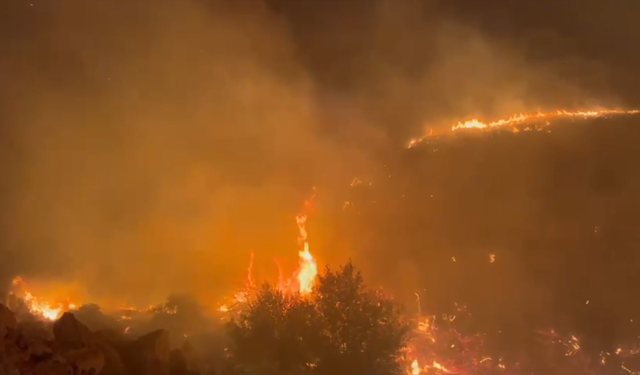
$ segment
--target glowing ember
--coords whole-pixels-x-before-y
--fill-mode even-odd
[[[472,119],[452,125],[450,131],[471,130],[482,130],[507,127],[512,126],[514,132],[520,131],[513,126],[529,123],[554,120],[560,118],[597,118],[618,115],[624,115],[639,114],[640,110],[597,109],[599,110],[579,110],[575,111],[563,110],[559,110],[551,112],[540,112],[529,114],[517,114],[507,118],[489,122],[484,122],[477,119]],[[408,148],[413,147],[433,134],[431,129],[428,134],[422,137],[413,139],[408,143]]]
[[[639,370],[632,368],[638,366],[637,356],[640,352],[639,345],[622,347],[618,346],[616,350],[609,352],[600,352],[596,360],[593,355],[582,348],[579,337],[571,334],[561,334],[552,329],[535,331],[532,337],[535,341],[535,346],[530,346],[526,354],[507,350],[504,354],[509,356],[510,360],[505,360],[496,349],[487,344],[490,339],[486,333],[465,333],[464,323],[457,324],[461,318],[463,322],[471,317],[464,307],[457,306],[457,314],[427,317],[419,316],[411,338],[406,347],[406,374],[416,375],[425,374],[443,374],[466,375],[490,374],[515,375],[549,373],[541,369],[553,367],[559,373],[594,375],[640,374]],[[535,361],[531,362],[531,356],[536,357]]]
[[[54,320],[61,316],[66,311],[76,308],[76,305],[68,301],[55,303],[45,301],[33,295],[29,290],[20,276],[13,279],[12,284],[13,289],[12,294],[23,300],[29,310],[29,312],[37,316],[40,316],[48,320]]]

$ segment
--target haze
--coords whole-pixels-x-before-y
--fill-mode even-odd
[[[371,256],[364,244],[354,245],[372,226],[343,213],[343,201],[355,199],[349,184],[355,176],[374,183],[399,173],[409,187],[424,181],[427,171],[402,162],[405,142],[432,127],[447,127],[451,122],[472,117],[497,118],[528,110],[632,105],[627,88],[640,81],[633,71],[628,52],[616,50],[601,31],[595,41],[592,32],[578,40],[579,34],[605,25],[619,44],[640,34],[627,21],[633,3],[620,1],[613,10],[593,1],[583,11],[567,0],[561,9],[540,8],[506,16],[487,5],[481,14],[475,4],[410,1],[365,2],[277,1],[270,2],[136,1],[12,0],[3,5],[1,26],[4,51],[0,60],[2,107],[2,229],[0,273],[4,285],[17,274],[49,285],[60,284],[93,301],[155,302],[174,292],[191,292],[206,300],[214,300],[243,282],[250,253],[255,252],[258,271],[266,280],[278,277],[274,257],[293,263],[297,252],[295,215],[315,185],[319,192],[317,217],[310,219],[312,250],[321,264],[341,262],[352,256],[377,282],[396,283],[393,288],[421,289],[419,273],[412,257],[406,252],[394,272],[406,276],[390,282],[379,263],[396,250],[398,233],[384,233],[369,241],[390,244],[387,256]],[[385,211],[377,225],[403,224],[419,232],[436,217],[453,226],[460,211],[444,203],[422,218],[406,218],[406,212]],[[467,189],[469,181],[454,178],[461,161],[451,160],[441,166],[450,178],[443,189]],[[440,247],[408,246],[417,253],[442,252],[451,233],[449,226],[431,234]],[[550,12],[557,16],[546,26],[537,21]],[[504,243],[516,241],[517,232],[504,233]],[[523,228],[528,225],[526,213],[515,212]],[[519,28],[527,19],[530,29]]]

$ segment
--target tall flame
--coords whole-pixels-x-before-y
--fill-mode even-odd
[[[306,227],[307,213],[313,210],[313,201],[315,197],[315,193],[309,200],[305,202],[303,213],[299,214],[296,218],[299,231],[299,242],[302,248],[298,253],[299,257],[299,267],[296,273],[296,277],[298,282],[299,290],[300,294],[306,294],[311,292],[315,283],[318,272],[317,264],[313,256],[310,252],[309,242]]]

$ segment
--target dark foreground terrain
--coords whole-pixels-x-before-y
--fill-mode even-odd
[[[111,330],[103,330],[92,332],[71,313],[66,313],[50,327],[40,321],[24,322],[18,323],[12,311],[0,303],[0,375],[92,375],[146,374],[150,375],[171,374],[198,374],[194,371],[189,371],[189,347],[170,351],[169,334],[166,330],[157,330],[133,340],[126,339],[122,333]]]

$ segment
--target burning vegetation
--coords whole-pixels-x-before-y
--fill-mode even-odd
[[[455,123],[450,128],[451,132],[474,130],[485,130],[508,129],[516,133],[522,131],[541,130],[551,124],[551,121],[565,118],[574,119],[581,119],[598,118],[623,115],[634,115],[640,113],[639,110],[602,109],[596,109],[568,110],[564,109],[548,112],[538,112],[527,114],[516,114],[509,117],[487,122],[482,121],[476,118]],[[427,135],[417,138],[412,138],[406,147],[411,148],[435,135],[431,129]]]
[[[629,295],[640,280],[637,273],[636,245],[640,212],[638,155],[630,151],[640,140],[607,130],[577,139],[550,124],[640,115],[635,99],[638,80],[630,42],[639,34],[631,26],[629,8],[603,18],[610,5],[577,4],[510,11],[502,1],[496,14],[491,4],[432,1],[313,2],[293,1],[173,1],[95,2],[34,0],[6,2],[4,74],[5,102],[2,118],[2,261],[0,307],[0,375],[342,375],[551,375],[640,375],[640,339],[631,318],[640,318],[640,306]],[[314,192],[299,211],[290,211],[280,201],[315,184],[330,203],[331,228],[315,242],[313,224],[322,222]],[[80,284],[83,294],[37,284],[66,277]],[[289,258],[270,266],[271,278],[254,269],[282,248]],[[594,139],[607,139],[609,148],[588,146],[589,154],[577,155],[576,149]],[[351,263],[324,268],[330,253]],[[280,235],[281,219],[296,234]],[[425,131],[409,134],[426,118]],[[536,30],[517,31],[526,24],[536,24]],[[238,285],[225,284],[240,271]],[[298,247],[281,246],[298,238]],[[525,139],[550,141],[543,146]],[[583,328],[602,324],[602,330]]]
[[[48,301],[33,294],[26,281],[19,277],[14,278],[8,304],[13,313],[3,310],[0,332],[4,335],[3,348],[12,347],[34,321],[44,322],[43,331],[53,329],[55,340],[44,341],[49,349],[44,357],[30,356],[12,357],[11,350],[6,349],[2,357],[6,368],[29,369],[59,364],[51,359],[63,334],[55,326],[82,326],[79,340],[89,340],[87,346],[97,358],[88,368],[100,374],[193,374],[197,373],[238,374],[392,374],[517,375],[559,373],[587,375],[640,374],[640,347],[637,342],[619,343],[607,350],[595,350],[582,342],[583,338],[561,328],[534,329],[519,337],[517,342],[500,330],[485,331],[475,325],[472,313],[464,304],[456,304],[449,313],[428,314],[417,292],[417,314],[405,312],[394,299],[382,290],[367,287],[361,275],[350,262],[336,270],[327,267],[324,272],[319,272],[316,260],[312,254],[306,224],[314,209],[315,192],[295,218],[299,234],[298,269],[287,279],[281,268],[278,283],[259,285],[253,275],[254,257],[251,253],[245,287],[232,295],[229,303],[209,309],[188,296],[173,295],[160,305],[144,307],[124,306],[102,310],[99,306],[68,299]],[[559,112],[519,117],[483,124],[475,120],[455,125],[451,130],[492,128],[560,117],[593,117],[636,113],[636,111]],[[167,348],[152,355],[154,364],[141,365],[140,359],[131,359],[127,353],[149,341],[179,348],[171,357]],[[64,363],[79,366],[75,354],[63,351]],[[496,263],[496,254],[488,255],[488,263]],[[353,179],[351,186],[361,185],[360,179]],[[118,358],[115,368],[109,356]],[[25,350],[31,351],[32,340]],[[199,360],[186,360],[187,355]],[[19,323],[12,322],[14,314]]]

